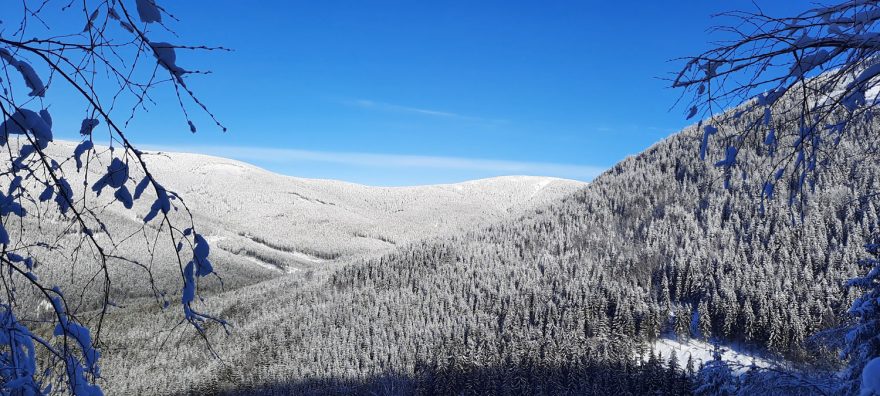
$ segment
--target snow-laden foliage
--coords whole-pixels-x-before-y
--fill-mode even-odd
[[[835,6],[814,8],[792,17],[774,18],[761,13],[735,12],[723,14],[743,21],[755,30],[722,27],[717,29],[733,40],[729,43],[690,59],[672,83],[673,87],[683,88],[693,98],[686,117],[706,116],[701,156],[705,155],[706,148],[712,139],[724,147],[726,154],[716,165],[730,169],[737,166],[735,159],[738,148],[746,144],[746,140],[763,141],[770,153],[778,148],[778,142],[787,138],[789,145],[781,158],[777,156],[756,166],[741,166],[742,171],[750,173],[779,172],[790,166],[787,183],[798,187],[791,192],[790,202],[807,194],[814,184],[816,169],[826,163],[823,157],[844,136],[851,123],[872,118],[876,108],[880,66],[876,64],[880,41],[877,26],[880,19],[880,5],[875,2],[847,1]],[[741,133],[718,133],[720,123],[730,128],[735,124]],[[773,185],[780,179],[767,177],[766,199],[771,197]],[[735,106],[739,111],[728,114],[723,112]]]
[[[0,75],[0,148],[10,156],[0,166],[0,270],[3,274],[0,313],[0,393],[29,395],[67,392],[78,395],[101,395],[101,332],[117,291],[121,273],[137,272],[159,305],[167,305],[168,291],[153,281],[153,261],[164,254],[160,242],[178,259],[182,313],[178,321],[191,323],[201,333],[210,322],[226,327],[225,321],[197,312],[199,290],[193,279],[213,273],[206,240],[196,233],[192,218],[180,196],[163,188],[148,169],[144,156],[128,139],[123,127],[153,101],[151,92],[167,84],[177,92],[188,129],[195,130],[180,89],[218,125],[205,106],[185,84],[185,74],[194,74],[177,65],[176,48],[216,50],[208,47],[179,47],[149,38],[170,32],[170,26],[162,25],[164,9],[153,0],[84,0],[77,8],[67,1],[27,1],[3,4],[4,15],[21,17],[17,26],[5,17],[0,32]],[[75,96],[65,95],[64,101],[81,105],[85,116],[79,125],[53,125],[51,110],[54,88],[60,83]],[[108,206],[116,206],[144,215],[140,230],[116,236],[108,225]],[[78,127],[82,141],[71,151],[59,151],[52,130]],[[119,250],[122,243],[141,235],[145,254],[129,256]],[[94,143],[98,138],[110,142],[110,149],[99,149]],[[147,213],[139,199],[156,199]],[[186,270],[182,264],[189,250],[194,259]],[[71,273],[65,282],[56,275],[65,271]],[[189,222],[185,231],[176,224]]]
[[[46,148],[48,143],[52,141],[52,133],[49,121],[38,113],[31,110],[19,108],[10,116],[5,119],[0,125],[0,137],[0,145],[5,145],[10,135],[29,135],[33,137],[35,144],[42,149]],[[49,114],[44,109],[42,114]],[[28,157],[23,154],[22,157]]]
[[[4,381],[0,388],[3,394],[41,394],[51,392],[51,387],[39,381],[36,364],[36,352],[34,341],[38,337],[31,333],[29,329],[21,324],[17,319],[9,306],[3,305],[0,308],[0,345],[4,346],[0,355],[0,375]]]
[[[812,337],[842,324],[840,315],[851,305],[843,285],[856,271],[864,240],[880,213],[872,201],[837,209],[880,177],[877,163],[863,163],[853,171],[821,173],[823,185],[834,186],[815,192],[802,227],[792,225],[785,210],[769,210],[761,217],[754,204],[756,180],[731,179],[730,191],[709,182],[725,172],[698,158],[700,132],[692,127],[613,167],[587,186],[538,206],[512,211],[512,216],[465,223],[453,216],[467,216],[469,204],[457,211],[431,212],[457,226],[410,243],[396,228],[408,224],[409,213],[426,207],[415,189],[373,189],[342,183],[273,182],[256,169],[234,169],[235,162],[188,162],[183,155],[156,156],[171,170],[176,164],[188,174],[173,185],[177,190],[199,190],[201,195],[186,195],[197,216],[221,219],[213,231],[199,230],[211,242],[211,263],[223,266],[227,293],[208,299],[210,310],[239,325],[230,340],[218,329],[211,333],[214,348],[222,352],[228,369],[174,356],[199,356],[204,346],[185,334],[170,340],[176,347],[156,357],[146,351],[159,344],[152,336],[161,325],[142,326],[144,312],[135,309],[119,314],[113,322],[113,344],[128,346],[124,355],[105,354],[103,373],[114,385],[106,390],[123,394],[207,393],[276,394],[379,393],[389,384],[407,389],[434,389],[435,394],[456,394],[474,389],[495,393],[596,394],[622,388],[621,394],[652,394],[672,383],[671,375],[646,367],[651,341],[673,329],[683,337],[725,339],[771,357],[800,364],[824,362],[839,371],[838,352],[813,346]],[[361,216],[333,216],[354,211],[381,225],[371,235],[385,235],[399,246],[355,255],[341,237],[323,232],[328,229],[363,232]],[[251,264],[253,277],[264,273],[257,260],[300,269],[289,276],[239,289],[229,267]],[[291,249],[325,236],[323,262],[298,262]],[[309,221],[299,212],[292,216],[283,204],[316,211],[315,220],[328,213],[333,227],[316,225],[312,235],[297,223]],[[773,383],[770,370],[757,370],[749,390]],[[761,155],[752,147],[741,150],[738,161],[755,161]],[[860,148],[842,141],[840,159],[856,155]],[[365,208],[382,207],[400,217],[377,217]],[[696,332],[689,331],[693,311],[702,312]],[[665,350],[659,360],[666,372],[671,355]],[[798,395],[793,378],[784,389]],[[677,352],[677,359],[687,367],[688,355]],[[248,192],[265,184],[268,191]],[[245,187],[224,192],[226,185]],[[124,381],[148,376],[151,381]],[[252,185],[242,179],[258,178]]]
[[[820,174],[827,168],[848,169],[862,160],[878,161],[875,146],[878,137],[875,121],[880,105],[880,2],[864,0],[848,0],[832,5],[817,5],[799,14],[786,17],[772,17],[761,12],[729,12],[721,15],[735,19],[736,23],[715,30],[727,40],[715,48],[690,59],[672,81],[672,86],[683,89],[689,97],[687,119],[699,114],[706,118],[699,125],[705,125],[700,154],[701,159],[712,142],[723,147],[724,156],[714,164],[725,170],[725,186],[735,174],[760,179],[760,210],[777,198],[785,199],[791,212],[804,215],[817,188],[822,189]],[[850,358],[849,389],[857,389],[865,362],[880,355],[877,339],[880,312],[876,308],[876,259],[869,259],[867,275],[850,281],[851,287],[866,294],[856,300],[850,312],[858,323],[845,337],[844,356]],[[860,156],[834,162],[830,156],[847,139],[864,148]],[[770,156],[757,162],[739,161],[737,155],[741,149],[758,143]],[[878,196],[871,187],[861,192],[861,199],[874,200]],[[788,187],[787,197],[778,193],[780,184]],[[876,256],[876,249],[869,243],[868,252]]]
[[[732,396],[736,394],[736,380],[729,365],[722,358],[719,346],[715,344],[715,349],[712,360],[705,364],[696,377],[696,384],[695,395],[702,396]]]
[[[45,96],[45,92],[46,88],[41,79],[31,65],[25,61],[16,59],[8,49],[0,48],[0,57],[6,64],[15,68],[21,75],[26,85],[32,91],[27,95],[41,97]]]
[[[65,342],[61,356],[64,360],[67,379],[66,383],[70,389],[70,393],[76,395],[102,395],[101,390],[95,385],[89,382],[89,378],[98,378],[101,374],[97,363],[100,353],[96,350],[89,330],[78,323],[70,319],[59,291],[55,289],[56,296],[52,297],[50,301],[58,321],[52,334],[57,337],[64,337]],[[68,352],[71,349],[78,349],[77,353]],[[68,344],[67,340],[73,341]]]
[[[866,364],[863,369],[861,374],[862,378],[860,390],[860,396],[869,396],[880,395],[880,357],[873,359]]]
[[[873,257],[862,260],[861,264],[868,269],[866,274],[850,281],[849,286],[864,293],[854,301],[849,311],[859,322],[846,335],[846,346],[843,352],[844,356],[852,358],[853,363],[850,368],[850,377],[855,378],[862,376],[862,383],[874,387],[880,379],[880,343],[880,240],[866,245],[866,249]],[[878,388],[875,393],[880,395],[880,388]],[[872,377],[864,377],[865,372]]]
[[[156,57],[160,65],[175,77],[180,84],[185,85],[185,83],[182,77],[188,72],[179,66],[177,64],[177,58],[175,48],[172,44],[165,42],[149,42],[148,45],[153,49],[155,57]]]
[[[161,22],[162,18],[161,13],[159,8],[156,4],[154,0],[136,0],[136,5],[139,18],[143,23]]]

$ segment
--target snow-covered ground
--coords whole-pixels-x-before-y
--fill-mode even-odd
[[[651,346],[655,354],[662,354],[664,359],[668,359],[674,351],[676,353],[680,367],[685,368],[689,356],[693,359],[694,367],[698,369],[700,365],[713,359],[714,346],[710,343],[696,339],[679,340],[669,337],[664,337],[655,341]],[[773,365],[772,361],[738,349],[729,346],[721,345],[722,355],[722,359],[730,364],[731,368],[737,373],[742,373],[746,371],[750,365],[754,364],[759,367],[769,367]]]
[[[583,182],[546,177],[514,176],[492,178],[454,184],[407,187],[374,187],[332,180],[306,179],[279,175],[239,161],[197,154],[179,153],[163,153],[146,155],[152,173],[169,188],[181,194],[200,223],[214,223],[215,237],[224,237],[222,246],[233,248],[249,241],[238,241],[244,234],[265,249],[281,252],[298,262],[315,265],[328,258],[353,258],[385,253],[400,245],[431,237],[459,232],[521,214],[571,193],[585,186]]]
[[[258,262],[260,267],[286,272],[324,264],[328,261],[341,261],[384,254],[402,245],[423,239],[465,231],[521,214],[572,193],[586,185],[582,182],[548,177],[508,176],[452,184],[405,187],[374,187],[333,180],[306,179],[279,175],[240,161],[198,154],[145,152],[144,157],[152,173],[163,186],[180,194],[195,217],[195,221],[215,252],[226,251],[249,265]],[[154,199],[149,188],[143,199],[135,203],[134,210],[125,210],[120,203],[110,204],[108,210],[138,224]],[[110,156],[105,147],[97,147],[101,158],[93,159],[89,179],[96,179],[105,173]],[[72,154],[76,142],[54,141],[49,148],[59,159]],[[62,165],[72,185],[78,187],[86,172],[78,172],[70,160]],[[105,202],[112,198],[112,194],[105,194],[100,198]],[[137,181],[142,176],[136,172],[131,175]]]
[[[874,358],[865,365],[862,374],[861,395],[867,396],[874,395],[880,395],[880,358]]]

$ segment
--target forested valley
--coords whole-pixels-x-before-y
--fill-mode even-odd
[[[578,394],[643,394],[651,389],[670,395],[691,392],[701,365],[680,356],[657,356],[649,345],[659,337],[692,338],[753,349],[795,375],[838,371],[843,364],[837,356],[846,310],[852,299],[844,282],[856,275],[866,240],[879,215],[871,201],[854,199],[877,185],[877,163],[855,160],[849,168],[828,167],[819,180],[826,188],[818,189],[799,211],[783,199],[763,202],[754,181],[734,174],[725,189],[724,172],[698,157],[700,134],[691,127],[618,164],[582,190],[521,217],[450,236],[410,244],[379,258],[354,261],[334,270],[282,277],[206,298],[207,307],[237,325],[230,336],[211,328],[208,344],[192,334],[165,336],[163,319],[144,327],[144,315],[154,312],[148,308],[111,313],[109,345],[126,349],[106,354],[104,373],[109,391],[121,393],[273,393],[277,394],[378,393],[474,394],[493,393]],[[742,389],[779,388],[778,378],[749,372],[737,378]],[[833,160],[858,158],[864,149],[842,144]],[[796,381],[786,393],[812,394],[816,390]],[[763,147],[757,145],[741,156],[766,157]],[[209,346],[220,353],[220,360],[204,362]]]

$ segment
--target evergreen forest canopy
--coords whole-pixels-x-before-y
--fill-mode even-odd
[[[798,223],[783,202],[761,213],[755,179],[736,179],[727,190],[718,181],[725,173],[695,156],[700,146],[699,132],[692,127],[615,166],[581,191],[526,216],[460,235],[415,243],[383,257],[352,264],[309,280],[290,276],[209,298],[209,308],[240,324],[235,337],[211,337],[216,349],[225,351],[225,364],[204,365],[194,358],[204,353],[200,345],[183,338],[148,365],[132,365],[125,362],[150,360],[158,329],[136,325],[144,313],[120,312],[113,322],[113,345],[130,345],[125,354],[107,356],[105,372],[111,392],[181,392],[194,391],[303,393],[389,391],[437,393],[483,393],[606,394],[613,390],[636,395],[656,388],[671,395],[696,387],[697,375],[688,375],[686,357],[674,357],[681,364],[669,366],[670,356],[653,356],[647,344],[659,337],[695,338],[765,350],[798,380],[780,384],[780,378],[761,371],[742,378],[742,391],[789,386],[794,393],[815,394],[812,376],[839,370],[837,335],[828,335],[846,323],[845,311],[854,297],[844,283],[858,273],[864,238],[874,231],[879,212],[871,200],[852,200],[877,182],[877,162],[864,160],[820,173],[827,188],[817,191]],[[838,160],[863,157],[862,147],[842,144]],[[168,374],[159,381],[136,383],[121,378],[145,378],[157,370]],[[767,155],[759,145],[743,151],[745,157]],[[821,390],[827,394],[836,384],[825,377]]]

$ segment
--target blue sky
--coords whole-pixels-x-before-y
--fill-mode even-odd
[[[196,116],[199,132],[191,135],[171,93],[156,96],[158,103],[132,121],[129,134],[139,145],[214,154],[240,159],[287,175],[338,179],[374,185],[405,185],[450,182],[507,174],[533,174],[588,180],[627,156],[635,154],[686,125],[681,107],[669,111],[678,95],[664,80],[680,63],[671,60],[707,49],[707,28],[722,21],[710,19],[712,12],[753,7],[750,1],[399,1],[158,1],[181,21],[170,23],[180,37],[158,31],[153,34],[174,43],[218,45],[234,48],[234,52],[180,52],[177,63],[187,68],[212,70],[211,76],[192,76],[188,83],[230,129],[223,134],[201,115]],[[778,1],[763,1],[767,11],[785,16],[794,10]]]

